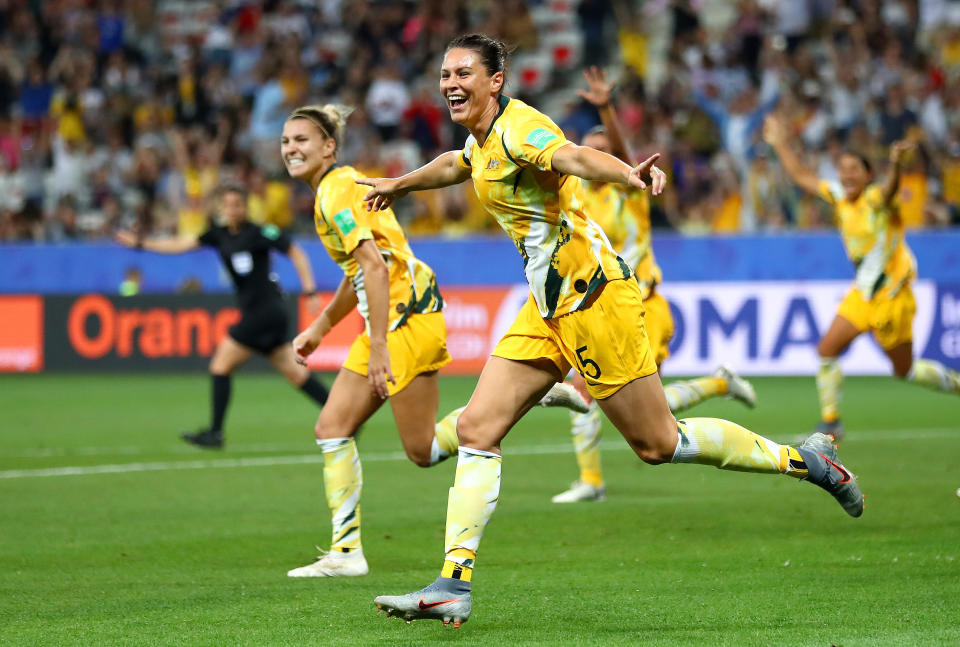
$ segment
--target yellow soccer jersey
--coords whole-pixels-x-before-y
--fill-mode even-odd
[[[648,296],[652,287],[661,282],[662,274],[655,260],[652,248],[649,199],[645,192],[636,188],[611,183],[583,182],[586,213],[602,228],[614,250],[633,271],[642,289],[645,300]]]
[[[320,238],[331,257],[351,281],[358,298],[358,309],[369,327],[367,300],[362,269],[351,254],[363,240],[374,240],[388,268],[390,296],[389,330],[394,330],[405,323],[410,314],[436,312],[442,309],[443,303],[433,270],[426,264],[415,257],[392,211],[368,212],[363,201],[367,188],[354,182],[363,176],[350,166],[332,167],[321,180],[315,202],[315,226]]]
[[[846,200],[839,184],[821,180],[818,186],[818,195],[835,208],[835,216],[847,254],[856,267],[856,286],[868,301],[882,288],[888,287],[894,292],[915,275],[915,260],[904,238],[904,228],[896,204],[888,206],[884,204],[881,186],[870,184],[855,201]]]
[[[587,217],[582,184],[579,178],[554,172],[551,165],[553,154],[569,142],[558,127],[547,117],[519,100],[502,97],[498,116],[494,120],[482,146],[470,135],[457,162],[464,168],[470,169],[476,193],[481,203],[511,238],[523,258],[525,275],[541,316],[548,319],[576,311],[593,292],[607,281],[630,277],[630,268],[617,257],[600,228]]]

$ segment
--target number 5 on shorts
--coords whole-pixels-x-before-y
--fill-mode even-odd
[[[583,356],[583,352],[587,350],[587,345],[576,349],[576,354],[582,370],[581,371],[585,376],[591,379],[598,379],[601,375],[601,370],[598,364],[593,360]],[[592,367],[592,373],[587,371],[587,366]]]

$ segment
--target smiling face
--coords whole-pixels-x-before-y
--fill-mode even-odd
[[[478,52],[465,48],[453,48],[446,53],[441,70],[440,90],[446,101],[452,121],[473,130],[491,109],[495,115],[499,94],[503,86],[504,78],[502,71],[490,75],[485,67]]]
[[[849,200],[856,200],[868,185],[871,179],[871,175],[863,161],[855,155],[847,153],[841,156],[838,168],[838,174],[845,196]]]
[[[334,139],[326,137],[315,124],[304,118],[292,118],[285,123],[281,137],[281,155],[286,168],[291,177],[304,180],[312,184],[312,180],[322,175],[325,170],[335,162],[336,143]]]

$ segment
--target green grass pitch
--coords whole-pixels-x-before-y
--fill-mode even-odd
[[[549,500],[577,475],[564,411],[535,409],[506,440],[500,505],[484,537],[474,581],[474,617],[458,632],[431,622],[406,623],[378,616],[371,601],[376,594],[409,592],[432,581],[441,566],[446,495],[454,475],[454,460],[427,471],[403,460],[388,407],[367,424],[359,442],[364,465],[363,534],[371,575],[354,579],[290,580],[285,571],[312,561],[316,544],[326,548],[330,533],[319,455],[312,438],[314,407],[276,375],[243,373],[236,377],[225,452],[201,452],[180,442],[176,434],[206,421],[209,385],[205,376],[6,376],[0,383],[0,645],[391,645],[395,644],[532,645],[960,645],[960,417],[960,400],[889,379],[848,379],[844,402],[848,436],[840,456],[860,477],[868,505],[861,520],[850,519],[824,491],[785,477],[725,472],[702,466],[644,466],[608,424],[603,455],[609,499],[601,504],[553,505]],[[754,412],[722,399],[700,405],[687,415],[727,417],[780,441],[808,432],[817,419],[813,379],[757,379],[760,404]],[[441,382],[441,413],[467,401],[475,378],[444,378]]]

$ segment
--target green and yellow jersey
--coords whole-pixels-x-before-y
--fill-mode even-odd
[[[392,211],[388,209],[377,213],[367,212],[363,198],[368,189],[354,181],[363,176],[350,166],[331,167],[322,178],[316,194],[314,218],[317,233],[331,257],[341,268],[352,284],[358,299],[358,309],[369,327],[369,313],[362,269],[351,254],[363,240],[374,240],[388,268],[390,297],[389,330],[393,330],[404,324],[411,314],[442,311],[443,303],[433,269],[415,257]]]
[[[476,192],[481,203],[512,239],[523,259],[526,278],[541,316],[548,319],[570,313],[580,308],[589,296],[607,281],[631,277],[630,268],[616,255],[599,226],[588,217],[582,183],[579,178],[554,172],[551,165],[554,152],[570,143],[561,131],[547,116],[518,100],[502,96],[498,115],[493,122],[482,146],[470,135],[458,160],[459,166],[470,170]]]
[[[916,261],[904,238],[904,227],[896,204],[885,205],[881,187],[875,184],[869,185],[855,201],[846,200],[841,185],[822,180],[818,183],[818,195],[834,208],[834,215],[848,256],[856,267],[856,285],[866,300],[872,299],[880,290],[885,289],[893,294],[904,284],[912,279],[916,270]]]
[[[613,249],[632,270],[641,286],[644,300],[648,297],[653,287],[662,281],[662,273],[656,262],[652,249],[649,199],[646,192],[634,187],[608,183],[584,182],[584,195],[587,213],[605,232]]]

